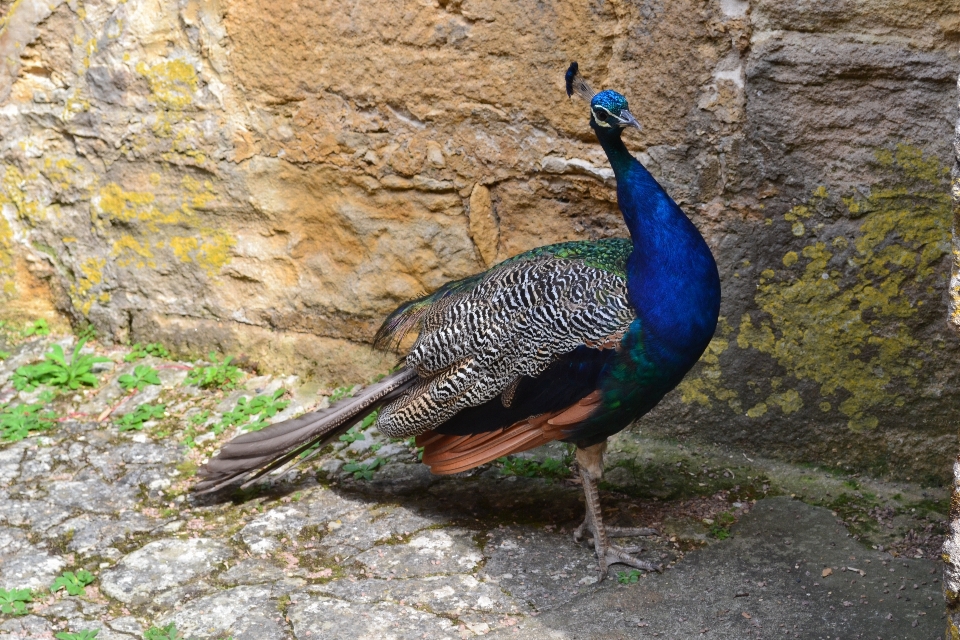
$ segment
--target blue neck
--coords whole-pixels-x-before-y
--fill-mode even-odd
[[[633,250],[627,262],[627,283],[629,297],[647,337],[645,348],[664,363],[673,363],[685,371],[696,362],[713,336],[719,314],[720,282],[716,263],[701,234],[643,165],[630,154],[621,139],[622,130],[600,127],[591,119],[591,123],[614,171],[617,181],[618,203],[633,241]]]

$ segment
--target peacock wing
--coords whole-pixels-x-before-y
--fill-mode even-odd
[[[380,432],[395,437],[415,436],[443,424],[463,410],[481,405],[499,396],[508,402],[518,380],[536,378],[563,355],[584,347],[598,349],[617,345],[636,315],[628,300],[624,267],[632,245],[626,240],[617,239],[595,242],[566,243],[539,248],[498,265],[481,275],[448,285],[433,295],[402,307],[386,321],[380,335],[393,335],[415,327],[420,333],[406,357],[406,365],[416,371],[421,378],[406,395],[384,408],[377,419]]]

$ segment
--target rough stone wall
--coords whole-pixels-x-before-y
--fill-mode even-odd
[[[366,347],[380,319],[398,303],[533,246],[562,240],[623,235],[611,174],[587,124],[585,107],[564,97],[561,74],[574,58],[595,86],[622,89],[645,130],[628,134],[628,143],[704,231],[719,260],[725,289],[721,328],[700,368],[644,424],[660,433],[734,443],[751,451],[935,482],[948,479],[960,399],[958,339],[946,327],[950,258],[949,145],[960,37],[959,0],[861,1],[677,0],[536,2],[529,0],[345,3],[328,0],[137,0],[0,2],[0,274],[5,317],[62,312],[116,340],[161,340],[181,353],[244,352],[266,369],[293,368],[331,382],[360,381],[388,367],[394,359]]]

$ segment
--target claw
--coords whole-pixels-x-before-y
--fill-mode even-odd
[[[630,550],[611,545],[607,547],[604,559],[601,563],[602,569],[602,575],[605,575],[610,565],[620,563],[633,567],[640,570],[659,573],[663,571],[662,565],[642,560],[630,554]]]

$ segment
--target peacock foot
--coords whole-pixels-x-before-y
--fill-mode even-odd
[[[662,565],[639,559],[632,554],[643,550],[636,547],[620,547],[616,545],[608,545],[603,553],[598,547],[597,552],[599,560],[600,581],[604,578],[610,565],[617,564],[624,564],[640,570],[651,572],[662,572]]]
[[[646,537],[658,535],[659,531],[650,528],[620,527],[604,527],[608,538]],[[574,542],[581,543],[585,534],[589,534],[588,542],[592,542],[595,537],[594,531],[590,524],[589,517],[586,517],[582,524],[574,531]]]
[[[644,548],[637,546],[622,547],[618,545],[611,544],[608,539],[657,535],[658,531],[648,528],[613,527],[604,527],[605,535],[597,535],[588,516],[574,533],[574,539],[578,544],[585,539],[594,546],[599,563],[600,580],[603,580],[610,565],[621,563],[645,571],[662,571],[661,565],[642,560],[633,555],[644,552]]]

